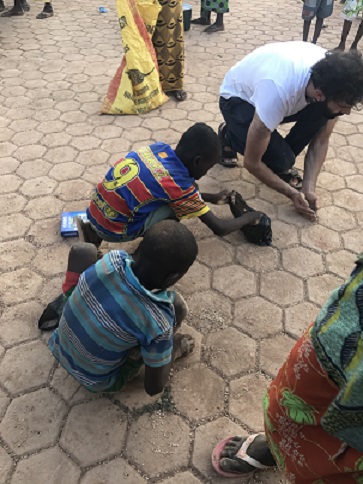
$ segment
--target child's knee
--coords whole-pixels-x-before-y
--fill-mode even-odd
[[[97,261],[97,248],[92,244],[83,242],[79,242],[72,246],[69,253],[68,260],[68,271],[72,272],[81,273]]]

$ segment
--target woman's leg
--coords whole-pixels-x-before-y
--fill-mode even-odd
[[[345,51],[346,41],[352,25],[352,21],[346,20],[344,20],[343,29],[342,31],[340,44],[335,49]]]
[[[352,50],[356,50],[357,48],[358,43],[361,39],[363,35],[363,20],[362,20],[359,26],[358,30],[356,34],[356,36],[352,44],[350,49]]]

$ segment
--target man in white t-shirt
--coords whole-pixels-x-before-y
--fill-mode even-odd
[[[327,154],[329,140],[338,116],[350,113],[352,108],[363,102],[363,63],[362,56],[358,51],[342,52],[328,52],[322,48],[306,42],[284,42],[265,45],[255,50],[228,71],[220,89],[220,108],[225,121],[220,127],[219,132],[223,150],[221,164],[227,166],[235,166],[238,152],[244,155],[244,165],[247,170],[268,186],[285,195],[292,200],[297,211],[310,220],[315,220],[317,210],[316,181]],[[303,181],[294,168],[296,157],[305,147],[308,147],[305,159]],[[280,123],[296,122],[285,139],[276,130]]]

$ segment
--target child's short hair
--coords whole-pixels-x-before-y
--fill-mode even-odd
[[[195,261],[198,251],[198,247],[195,239],[189,228],[174,220],[163,220],[150,228],[146,233],[137,250],[141,260],[147,261],[147,265],[165,276],[171,274],[184,274]]]
[[[213,159],[216,157],[220,157],[221,151],[221,146],[217,133],[209,126],[201,122],[193,125],[183,134],[175,150],[180,159],[184,162],[191,162],[196,156],[200,156],[204,160]]]

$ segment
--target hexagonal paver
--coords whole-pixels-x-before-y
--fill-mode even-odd
[[[172,477],[165,480],[162,480],[160,484],[199,484],[202,482],[194,476],[189,472],[185,472],[176,475]]]
[[[228,328],[208,335],[206,341],[206,358],[211,365],[227,376],[232,376],[255,367],[255,359],[256,345],[254,339],[242,334],[233,328]],[[243,359],[239,355],[244,355]]]
[[[73,179],[78,179],[82,174],[84,170],[83,166],[77,163],[73,162],[67,162],[54,166],[50,171],[48,175],[56,180],[61,181]]]
[[[296,342],[291,338],[286,335],[281,334],[262,341],[260,345],[260,363],[261,369],[267,371],[270,375],[275,376],[285,361],[287,357]]]
[[[59,183],[55,193],[61,199],[66,201],[81,200],[87,199],[90,197],[93,186],[87,182],[83,180],[69,180]]]
[[[160,394],[152,396],[149,396],[146,392],[144,386],[144,382],[145,372],[143,368],[138,376],[133,380],[126,385],[120,392],[116,393],[113,397],[115,401],[120,403],[128,407],[132,411],[138,410],[149,405],[156,403],[160,398]]]
[[[197,468],[208,481],[218,484],[223,484],[226,478],[218,478],[211,464],[211,457],[214,447],[227,436],[246,435],[247,433],[239,426],[226,417],[222,417],[215,421],[204,425],[199,426],[196,430],[192,460],[193,465]],[[237,484],[241,482],[241,477],[234,479],[229,479],[229,482]]]
[[[240,264],[245,266],[254,271],[262,271],[260,272],[276,269],[279,265],[279,255],[276,249],[269,247],[258,247],[256,250],[256,246],[251,244],[244,244],[243,247],[238,248],[237,253],[237,259]]]
[[[222,266],[231,263],[233,258],[234,252],[234,248],[229,244],[215,237],[199,242],[198,247],[198,260],[209,266],[213,268]]]
[[[56,186],[56,182],[47,176],[39,177],[29,180],[25,181],[21,188],[21,192],[26,196],[30,198],[39,197],[37,196],[47,195],[53,192]]]
[[[14,158],[10,157],[6,157],[1,159],[0,174],[0,175],[4,175],[9,174],[15,172],[15,171],[19,165],[19,162]]]
[[[263,375],[257,374],[252,374],[241,377],[237,380],[230,381],[230,398],[229,409],[230,413],[240,420],[252,430],[256,432],[264,431],[264,422],[262,406],[262,399],[267,387],[269,383],[267,379]]]
[[[0,387],[0,418],[4,416],[7,407],[10,402],[10,399],[4,391]],[[1,469],[1,465],[0,467]]]
[[[311,222],[306,219],[295,210],[291,203],[278,206],[278,219],[285,223],[290,224],[297,227],[303,227],[311,224]]]
[[[313,277],[308,280],[308,288],[309,300],[319,305],[323,305],[330,295],[333,290],[341,285],[344,279],[328,274]]]
[[[16,192],[16,191],[19,187],[21,185],[22,181],[17,175],[11,174],[7,174],[9,175],[2,175],[0,181],[0,193],[4,193],[3,194],[7,193]]]
[[[216,373],[202,365],[197,365],[190,368],[179,371],[173,376],[172,383],[172,395],[177,409],[190,419],[197,419],[210,417],[222,411],[224,404],[224,382]]]
[[[50,196],[46,196],[30,200],[25,209],[25,213],[31,218],[35,220],[40,220],[48,218],[55,216],[59,216],[62,210],[63,205],[62,201]]]
[[[256,284],[255,275],[251,272],[237,265],[233,265],[214,270],[213,277],[212,287],[233,299],[237,299],[246,296],[255,294],[256,290]]]
[[[82,386],[70,375],[66,371],[63,367],[59,366],[55,371],[51,383],[51,388],[54,388],[63,398],[69,405],[80,403],[87,400],[88,401],[98,398],[99,394],[91,393]],[[46,332],[44,334],[45,338],[47,338]]]
[[[47,276],[53,276],[61,273],[65,273],[67,268],[67,263],[69,251],[69,247],[66,245],[54,245],[51,250],[47,247],[39,249],[37,255],[34,259],[32,263],[33,267],[43,274]]]
[[[335,192],[335,191],[340,189],[345,188],[344,178],[338,175],[337,175],[324,171],[319,174],[318,180],[318,184],[319,186],[331,191]]]
[[[7,350],[5,355],[0,363],[0,379],[5,388],[11,393],[15,394],[26,391],[29,391],[46,383],[49,373],[54,362],[54,360],[48,348],[44,346],[40,340],[23,344]]]
[[[126,419],[125,415],[120,408],[105,399],[99,399],[86,403],[72,407],[63,430],[60,441],[61,446],[73,455],[79,462],[81,466],[88,466],[108,457],[121,452],[125,438],[126,426]]]
[[[8,193],[10,194],[0,195],[0,204],[2,212],[2,215],[13,214],[22,211],[26,203],[26,199],[22,196],[18,194],[14,193]]]
[[[220,329],[228,325],[231,319],[231,305],[227,298],[220,295],[214,291],[206,291],[198,294],[194,294],[188,297],[188,302],[189,312],[187,318],[188,324],[195,328],[200,332],[205,333],[219,329]],[[203,306],[199,303],[203,299]]]
[[[122,482],[129,484],[145,484],[147,481],[140,476],[135,469],[134,469],[124,460],[120,458],[117,458],[108,463],[100,465],[86,472],[81,480],[81,484],[99,484],[103,483],[112,484],[119,484]],[[65,482],[64,484],[69,484]]]
[[[86,166],[102,164],[106,163],[110,156],[108,152],[101,150],[88,150],[81,153],[80,153],[76,159],[77,160],[68,160],[71,161],[76,161],[80,164]],[[121,155],[119,155],[119,158],[121,158]],[[107,169],[105,172],[106,173]]]
[[[42,159],[38,159],[30,161],[26,162],[23,162],[17,170],[17,174],[26,180],[43,176],[47,175],[50,170],[52,165],[48,162]],[[36,171],[34,168],[36,165]]]
[[[205,266],[196,261],[190,268],[185,276],[180,280],[178,282],[175,287],[179,291],[183,294],[191,294],[195,292],[199,292],[210,288],[211,275],[211,271]]]
[[[293,275],[283,271],[275,271],[270,273],[262,274],[261,279],[261,295],[273,302],[280,305],[291,305],[300,302],[303,298],[303,285],[302,280]]]
[[[0,271],[6,271],[13,270],[19,267],[28,265],[27,264],[31,261],[35,254],[35,250],[33,246],[27,242],[23,240],[17,240],[9,242],[0,243]]]
[[[346,189],[338,191],[334,194],[334,200],[335,204],[348,210],[353,212],[358,211],[362,211],[363,207],[363,194],[354,191],[349,189]]]
[[[0,478],[0,484],[6,484],[8,477],[10,476],[13,465],[13,462],[10,456],[6,451],[5,449],[0,446],[0,471],[1,469]]]
[[[343,241],[344,245],[345,248],[357,253],[357,254],[361,252],[362,251],[362,247],[361,238],[362,231],[363,230],[359,229],[357,230],[353,230],[342,234]]]
[[[43,307],[38,303],[34,301],[30,301],[25,303],[10,307],[5,309],[1,315],[0,320],[0,340],[5,346],[25,341],[39,336],[39,331],[36,324],[34,323],[43,311]]]
[[[62,420],[66,411],[66,406],[62,400],[56,395],[46,388],[26,395],[21,396],[12,400],[0,425],[0,435],[9,446],[15,454],[22,454],[26,452],[34,452],[39,449],[54,444],[60,430]]]
[[[355,262],[357,258],[356,254],[349,252],[345,250],[341,250],[336,252],[327,254],[326,258],[327,262],[328,270],[333,273],[340,277],[347,278],[355,267]]]
[[[295,274],[304,278],[323,272],[324,269],[323,262],[321,255],[317,254],[310,250],[302,247],[297,247],[295,248],[290,248],[285,250],[282,255],[282,261],[284,269]]]
[[[304,302],[286,309],[285,312],[286,315],[285,320],[285,325],[286,331],[294,335],[295,337],[300,338],[305,331],[308,327],[316,318],[319,312],[319,308],[313,304],[308,302]]]
[[[334,206],[327,206],[329,207],[324,207],[318,211],[319,223],[333,230],[340,231],[345,231],[354,228],[355,222],[353,214],[342,208]]]
[[[28,229],[32,221],[21,213],[15,213],[17,214],[2,216],[0,218],[0,224],[2,228],[0,235],[0,241],[7,240],[15,237],[19,237],[23,236]]]
[[[235,316],[233,324],[237,326],[242,330],[254,338],[263,338],[276,333],[282,330],[282,311],[280,308],[263,298],[257,296],[238,301],[235,306]]]
[[[47,484],[77,484],[81,473],[80,469],[57,447],[44,450],[38,454],[33,455],[26,459],[20,460],[18,463],[12,479],[12,483],[27,484],[31,482],[47,482]]]
[[[29,270],[24,268],[13,272],[0,274],[0,286],[4,292],[2,297],[5,304],[19,303],[36,296],[42,284],[42,280],[40,276]]]
[[[180,417],[172,414],[160,415],[159,414],[149,415],[144,414],[136,421],[131,424],[129,435],[126,446],[126,456],[134,461],[141,470],[151,476],[170,471],[188,464],[189,456],[189,428]],[[145,440],[145,434],[151,437]]]
[[[363,193],[363,175],[354,175],[346,177],[346,181],[348,188],[349,188],[358,192]]]
[[[331,250],[337,249],[341,247],[340,237],[338,233],[334,231],[320,225],[315,224],[308,227],[303,228],[301,233],[301,237],[302,243],[310,247],[320,251],[327,252]]]

